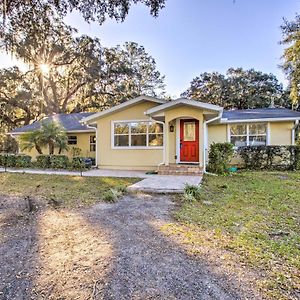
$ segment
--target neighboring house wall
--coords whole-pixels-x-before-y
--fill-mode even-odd
[[[146,101],[111,114],[105,117],[101,118],[97,121],[98,138],[97,145],[98,145],[97,152],[97,163],[100,168],[130,169],[152,170],[156,168],[158,164],[162,162],[163,158],[163,149],[129,149],[120,149],[112,148],[112,132],[113,121],[126,121],[151,120],[143,113],[147,110],[157,105],[157,103]]]
[[[273,145],[291,145],[292,143],[292,129],[294,126],[294,122],[290,121],[288,122],[274,122],[270,123],[270,144]]]
[[[90,157],[95,158],[95,153],[94,151],[90,151],[90,138],[91,136],[95,136],[95,133],[90,132],[92,133],[68,133],[68,136],[77,136],[77,144],[69,145],[68,144],[69,150],[67,151],[63,151],[62,154],[64,154],[68,156],[68,157],[72,157],[72,147],[80,148],[81,150],[81,156]],[[20,153],[30,155],[34,161],[35,159],[36,161],[36,156],[40,154],[34,149],[30,150],[32,151],[21,151],[20,149]],[[49,154],[49,152],[48,147],[44,147],[42,148],[43,154]],[[55,154],[58,154],[58,150],[56,147],[55,152]]]

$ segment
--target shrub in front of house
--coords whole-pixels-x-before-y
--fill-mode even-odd
[[[43,155],[38,155],[36,158],[36,166],[39,168],[45,169],[50,168],[50,155],[45,155],[41,154]]]
[[[8,154],[6,157],[6,166],[9,167],[15,167],[16,165],[16,156],[13,154]]]
[[[300,170],[300,146],[296,145],[297,146],[252,146],[242,147],[238,149],[238,153],[243,160],[244,166],[246,169],[255,170]]]
[[[78,157],[73,157],[70,163],[70,169],[75,170],[82,170],[86,168],[86,163],[85,165],[84,157],[80,157],[76,156]]]
[[[1,153],[0,154],[0,165],[1,167],[5,166],[5,161],[6,159],[5,154]]]
[[[6,164],[6,167],[14,167],[21,168],[30,167],[31,165],[31,156],[20,154],[14,155],[16,154],[9,154],[5,153],[7,154],[0,154],[0,166],[4,167]]]
[[[200,191],[200,186],[194,185],[192,185],[186,184],[184,190],[184,200],[190,202],[192,202],[196,200],[200,200],[201,190]]]
[[[234,153],[233,145],[230,143],[214,143],[210,145],[209,156],[209,161],[207,169],[209,172],[217,174],[224,174],[228,172],[228,169]]]
[[[27,155],[25,155],[19,154],[21,155],[16,155],[15,158],[15,167],[20,168],[26,168],[31,167],[31,158],[32,160],[31,156]]]
[[[0,155],[0,166],[13,167],[15,167],[16,162],[15,155],[13,154],[7,153],[3,153],[1,154]]]
[[[69,160],[67,156],[65,155],[50,155],[50,168],[55,169],[67,169],[69,165]]]

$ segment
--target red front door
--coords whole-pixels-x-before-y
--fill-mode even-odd
[[[199,162],[199,121],[198,121],[194,119],[189,119],[185,120],[180,120],[180,161],[183,162]]]

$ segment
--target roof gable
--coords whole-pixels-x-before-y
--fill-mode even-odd
[[[124,109],[128,108],[144,101],[148,101],[153,102],[160,104],[162,104],[166,103],[166,100],[156,98],[148,96],[139,96],[139,97],[132,99],[120,104],[113,107],[100,112],[96,113],[81,120],[82,123],[91,123],[95,122],[95,120]]]
[[[180,99],[173,100],[156,107],[150,109],[146,111],[147,116],[148,115],[157,114],[170,109],[180,106],[184,105],[200,109],[219,112],[223,111],[223,108],[219,106],[194,100],[192,100],[184,98],[178,98]]]

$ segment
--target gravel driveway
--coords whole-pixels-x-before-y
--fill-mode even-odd
[[[54,209],[38,202],[40,208],[35,212],[28,213],[23,199],[11,197],[0,197],[0,300],[22,299],[49,300],[128,299],[202,299],[253,299],[252,290],[246,294],[241,289],[242,284],[238,279],[226,274],[222,266],[221,272],[214,273],[214,268],[204,259],[190,255],[177,243],[162,233],[161,226],[173,221],[170,216],[175,204],[170,196],[155,196],[140,194],[136,195],[128,195],[116,203],[110,204],[98,204],[90,208],[68,209]]]
[[[101,204],[96,206],[89,210],[87,219],[97,227],[97,222],[101,228],[110,233],[113,252],[110,271],[105,280],[99,283],[96,288],[103,299],[213,299],[244,299],[233,285],[229,286],[227,279],[211,273],[210,268],[204,262],[189,255],[182,249],[167,238],[159,231],[159,227],[170,220],[170,211],[174,205],[169,196],[136,195],[138,196],[127,196],[117,203],[109,205]]]

